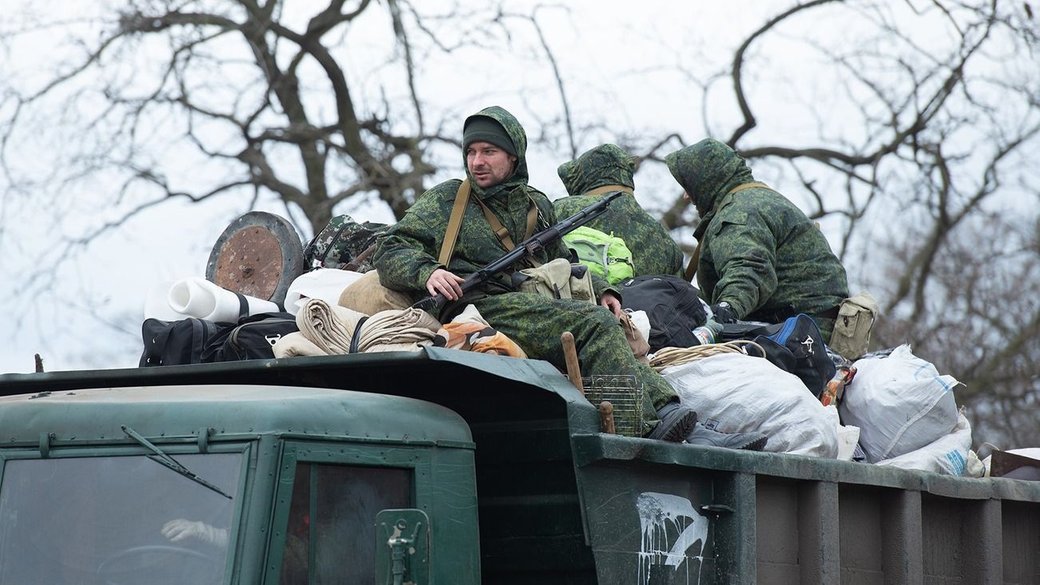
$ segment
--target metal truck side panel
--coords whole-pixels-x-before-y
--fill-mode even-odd
[[[971,584],[1040,583],[1040,483],[1016,480],[959,478],[872,465],[788,455],[666,445],[599,434],[573,436],[575,464],[588,516],[589,538],[600,584],[648,583],[878,585],[952,583]]]

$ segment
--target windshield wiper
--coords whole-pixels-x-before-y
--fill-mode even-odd
[[[121,425],[121,428],[125,434],[154,453],[154,455],[148,458],[159,463],[213,491],[231,500],[234,498],[215,485],[207,481],[188,469],[163,451],[144,437],[126,425]]]

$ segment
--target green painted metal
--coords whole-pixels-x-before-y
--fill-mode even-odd
[[[1003,479],[970,479],[798,456],[702,448],[600,434],[598,411],[549,363],[430,348],[416,353],[369,354],[138,369],[0,376],[0,394],[30,394],[38,397],[0,398],[0,456],[54,457],[100,449],[141,449],[119,432],[120,416],[161,447],[187,453],[249,443],[249,478],[241,488],[242,507],[236,518],[238,560],[230,583],[272,583],[276,578],[290,501],[301,465],[387,466],[408,471],[413,480],[412,508],[428,517],[430,583],[742,584],[1040,583],[1040,483]],[[100,397],[128,396],[133,386],[136,398],[106,410]],[[167,392],[193,397],[183,402],[147,397]]]
[[[0,397],[0,444],[26,444],[39,442],[39,433],[48,433],[52,446],[69,441],[108,441],[128,438],[120,426],[127,425],[146,436],[184,437],[197,436],[200,429],[210,429],[208,441],[220,441],[226,434],[232,436],[272,433],[399,441],[452,441],[467,444],[471,439],[463,420],[449,409],[426,402],[394,396],[315,388],[214,384],[192,386],[120,387],[54,391],[44,394]]]

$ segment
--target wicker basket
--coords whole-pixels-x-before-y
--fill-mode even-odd
[[[643,389],[634,376],[630,375],[597,375],[582,378],[585,395],[589,402],[598,407],[602,401],[609,401],[613,407],[613,413],[616,434],[632,437],[641,437],[643,425]]]

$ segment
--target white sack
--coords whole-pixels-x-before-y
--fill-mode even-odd
[[[952,432],[921,448],[893,458],[878,461],[876,465],[886,465],[900,468],[927,471],[949,475],[960,476],[968,475],[966,470],[971,446],[971,432],[970,423],[964,415],[958,413],[958,420]]]
[[[663,370],[662,374],[677,392],[682,402],[697,411],[699,422],[717,421],[716,430],[723,432],[762,432],[769,436],[764,451],[793,453],[834,459],[838,454],[837,421],[796,376],[782,370],[763,358],[731,353],[713,356]]]
[[[843,424],[860,427],[860,444],[869,462],[874,463],[917,450],[950,433],[958,423],[958,412],[952,390],[959,382],[950,375],[940,375],[932,364],[913,355],[908,345],[901,345],[885,357],[861,359],[854,362],[857,372],[851,383],[845,388],[839,411]]]
[[[838,441],[838,452],[836,458],[840,460],[851,461],[854,455],[859,440],[860,432],[860,428],[850,425],[846,426],[841,424],[839,414],[836,405],[831,404],[824,407],[833,422],[836,426]]]
[[[230,322],[238,322],[240,314],[240,302],[237,295],[201,277],[191,277],[167,283],[163,283],[153,290],[146,303],[145,318],[152,317],[167,321],[193,317],[209,321]],[[245,296],[248,305],[247,314],[251,315],[261,313],[281,311],[277,304],[267,300]],[[160,287],[166,287],[165,295]]]
[[[336,269],[319,268],[305,273],[296,278],[288,287],[284,301],[285,311],[296,315],[308,298],[317,298],[323,300],[332,305],[337,305],[344,289],[363,275],[363,273],[352,271]]]

